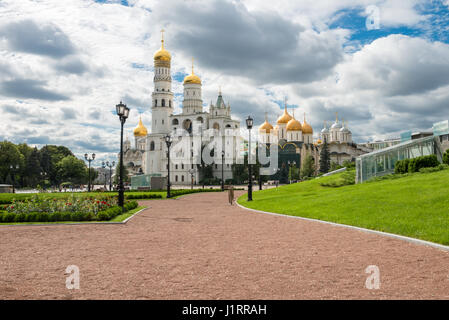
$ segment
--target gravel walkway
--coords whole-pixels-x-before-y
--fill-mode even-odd
[[[319,223],[251,212],[228,204],[225,193],[208,193],[185,196],[177,200],[161,200],[145,201],[152,207],[137,215],[124,225],[77,225],[0,227],[0,299],[367,299],[449,299],[449,253],[433,248],[386,237]],[[70,264],[80,268],[80,290],[67,290],[65,269]],[[380,271],[380,289],[366,289],[365,284],[368,275],[365,270],[369,265],[377,265]]]

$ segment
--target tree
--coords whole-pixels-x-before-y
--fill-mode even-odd
[[[12,180],[12,174],[10,166],[16,167],[18,164],[21,169],[24,165],[24,157],[19,150],[16,145],[11,142],[7,141],[2,141],[0,144],[0,180],[6,182],[8,174],[10,177],[8,181]]]
[[[90,180],[93,185],[94,181],[98,178],[99,173],[95,168],[91,167],[90,170]],[[86,167],[86,174],[87,180],[88,182],[89,174],[89,169],[90,168]]]
[[[115,169],[114,184],[118,185],[120,176],[120,160],[119,160],[117,165]],[[130,178],[128,175],[129,173],[125,165],[123,168],[123,182],[130,182]]]
[[[313,157],[311,155],[307,155],[303,163],[302,170],[301,169],[302,178],[315,176],[314,175],[315,173],[315,166]]]
[[[59,170],[57,164],[64,158],[68,156],[74,156],[74,154],[67,148],[63,146],[47,145],[42,147],[40,151],[41,155],[41,167],[45,174],[47,180],[48,179],[52,185],[59,185],[62,181],[59,176]],[[50,162],[48,162],[48,157],[50,158]]]
[[[58,181],[69,181],[75,184],[84,184],[87,180],[87,170],[84,161],[79,159],[74,156],[67,156],[57,163],[58,173]]]
[[[20,168],[19,170],[20,178],[20,185],[23,187],[29,186],[29,174],[27,170],[27,166],[28,160],[32,153],[34,149],[26,144],[27,143],[22,143],[17,145],[17,147],[24,158],[23,164]]]
[[[231,165],[232,171],[234,184],[242,184],[245,182],[244,181],[248,180],[248,174],[247,165],[245,164],[247,161],[247,155],[245,155],[244,158],[244,162],[243,164],[239,164],[235,163]]]
[[[320,173],[325,173],[329,172],[330,166],[330,154],[329,149],[326,138],[324,138],[324,142],[321,148],[320,155],[320,160],[319,162],[320,166],[320,170],[319,168]]]
[[[26,160],[26,181],[28,186],[30,186],[35,187],[38,183],[41,177],[40,175],[42,171],[40,165],[40,161],[39,152],[37,148],[35,147],[29,156]]]
[[[330,171],[334,171],[342,168],[344,168],[336,162],[333,161],[331,162]]]

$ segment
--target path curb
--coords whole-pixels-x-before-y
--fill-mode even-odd
[[[269,212],[248,208],[242,205],[235,201],[236,204],[241,208],[250,211],[272,215],[299,219],[307,221],[317,222],[330,225],[347,228],[360,231],[379,235],[397,239],[409,242],[416,244],[428,246],[445,251],[449,252],[449,246],[444,245],[432,242],[400,235],[359,227],[332,222],[321,220],[290,215],[277,213]]]

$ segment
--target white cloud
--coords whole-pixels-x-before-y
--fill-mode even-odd
[[[160,28],[166,28],[166,46],[172,53],[172,73],[189,72],[191,57],[196,56],[195,69],[203,81],[203,102],[215,101],[220,84],[226,101],[230,101],[235,117],[242,120],[249,113],[255,116],[256,122],[262,122],[266,110],[269,114],[269,120],[274,122],[281,109],[274,101],[282,101],[285,94],[289,97],[289,103],[298,105],[297,118],[306,110],[309,123],[318,131],[324,120],[333,120],[335,110],[347,118],[354,134],[359,140],[394,133],[408,126],[421,130],[447,114],[447,92],[448,49],[446,44],[400,36],[385,37],[352,51],[344,49],[350,31],[343,29],[329,29],[328,25],[341,10],[362,10],[369,5],[378,5],[381,11],[381,24],[386,26],[417,25],[425,19],[415,8],[424,1],[315,0],[270,2],[262,1],[233,1],[234,6],[214,1],[159,1],[129,0],[131,7],[114,4],[102,4],[87,0],[48,0],[39,2],[27,0],[2,0],[0,7],[1,26],[32,21],[40,38],[53,34],[67,49],[55,55],[37,47],[11,41],[11,34],[0,36],[0,85],[0,108],[16,109],[19,113],[6,112],[0,121],[6,138],[21,142],[24,138],[68,145],[75,153],[96,152],[105,157],[118,149],[119,123],[113,107],[122,99],[133,109],[126,125],[126,132],[132,139],[132,129],[137,125],[139,113],[148,129],[151,122],[150,102],[153,83],[152,65],[153,55],[160,45]],[[34,96],[27,98],[4,93],[11,82],[25,79]],[[225,11],[212,11],[218,7],[236,14],[220,23]],[[182,83],[173,82],[173,92],[182,93]],[[253,51],[242,54],[237,68],[239,46]],[[50,99],[48,92],[69,98],[65,100]],[[178,95],[175,111],[180,111],[181,99]],[[189,37],[192,42],[183,43],[181,36]],[[247,30],[249,37],[238,33]],[[194,50],[201,47],[202,55]],[[211,18],[203,19],[205,12]],[[207,33],[204,28],[216,31]],[[217,50],[218,43],[223,50]]]

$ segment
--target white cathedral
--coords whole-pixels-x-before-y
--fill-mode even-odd
[[[170,184],[196,184],[200,182],[200,172],[198,164],[201,160],[198,150],[215,137],[223,134],[230,129],[240,131],[240,122],[231,118],[231,108],[229,104],[225,104],[220,90],[215,105],[211,102],[208,113],[203,110],[202,89],[202,83],[200,77],[194,73],[192,61],[192,73],[185,77],[183,83],[184,89],[182,105],[182,113],[173,115],[174,106],[172,89],[171,66],[171,55],[164,47],[164,40],[162,36],[161,47],[154,55],[154,90],[152,94],[152,115],[151,132],[149,133],[140,118],[138,126],[134,130],[135,146],[132,150],[129,138],[125,142],[124,164],[128,169],[130,174],[144,174],[154,176],[166,177],[170,166]],[[225,161],[223,168],[221,162],[222,157],[220,152],[219,160],[212,165],[213,176],[221,179],[222,169],[224,176],[224,180],[232,178],[232,166],[237,156],[235,151],[239,138],[226,139],[223,156]],[[182,161],[177,161],[172,156],[168,165],[165,136],[170,135],[176,140],[186,134],[192,137],[188,144],[175,152],[180,158],[193,160],[189,163]]]

